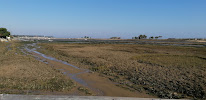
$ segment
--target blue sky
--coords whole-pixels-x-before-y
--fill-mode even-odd
[[[108,38],[114,36],[119,36],[123,38],[130,38],[141,34],[145,34],[149,36],[157,36],[161,35],[165,38],[206,38],[206,0],[0,0],[0,27],[5,27],[9,29],[13,34],[46,35],[58,37],[76,38],[86,36],[97,38]]]

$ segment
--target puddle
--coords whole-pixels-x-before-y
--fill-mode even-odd
[[[57,59],[52,57],[47,56],[44,54],[37,51],[36,48],[41,48],[35,44],[37,43],[32,43],[34,44],[30,44],[24,45],[24,48],[20,48],[21,52],[25,54],[25,55],[29,55],[34,57],[37,60],[42,62],[46,64],[48,64],[50,63],[46,61],[46,59],[58,62],[68,66],[70,66],[81,71],[82,72],[76,73],[70,73],[69,71],[62,69],[57,69],[60,71],[65,75],[69,77],[71,79],[85,87],[97,92],[98,92],[97,95],[101,95],[102,97],[103,93],[103,92],[98,89],[96,89],[88,85],[88,83],[84,80],[78,77],[78,75],[86,73],[88,73],[91,71],[89,70],[80,68],[71,64],[70,64],[67,62],[60,60]],[[35,53],[39,55],[39,56],[33,54],[31,53]],[[52,63],[51,66],[53,66]],[[40,56],[41,56],[41,58],[39,57]],[[59,66],[54,66],[57,67]],[[31,48],[32,47],[34,48]]]

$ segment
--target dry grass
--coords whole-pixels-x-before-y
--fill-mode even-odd
[[[68,62],[77,66],[88,68],[92,70],[108,76],[112,81],[118,82],[129,88],[133,90],[142,91],[147,91],[160,97],[165,98],[182,98],[186,97],[201,98],[205,98],[206,94],[206,48],[185,47],[169,46],[147,45],[134,45],[112,44],[76,44],[54,43],[49,44],[45,43],[46,44],[40,44],[44,49],[38,50],[46,54]]]
[[[21,91],[27,90],[31,90],[36,91],[34,90],[53,91],[67,91],[71,90],[74,86],[74,84],[71,80],[66,77],[61,73],[53,68],[43,63],[36,60],[32,57],[24,55],[20,52],[18,48],[21,44],[22,43],[17,43],[12,42],[8,43],[0,43],[0,93],[5,93],[5,91],[7,91],[6,93],[12,93],[13,89],[19,91],[16,93],[22,93]],[[7,46],[10,45],[8,49]]]

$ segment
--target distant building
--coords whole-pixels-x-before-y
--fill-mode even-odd
[[[49,36],[37,35],[11,35],[14,37],[30,37],[37,38],[35,37],[48,38],[53,38],[53,36]]]
[[[11,41],[11,37],[7,37],[5,38],[9,41]]]
[[[34,35],[14,35],[12,36],[21,40],[49,40],[53,38],[53,36],[48,36]]]
[[[121,37],[112,37],[109,39],[121,39]]]
[[[0,38],[0,42],[8,42],[8,40],[4,38]]]

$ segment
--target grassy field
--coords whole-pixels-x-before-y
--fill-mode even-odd
[[[75,85],[71,80],[66,77],[61,73],[53,68],[43,63],[38,61],[32,57],[31,56],[27,56],[22,54],[17,47],[21,47],[22,43],[8,42],[10,43],[1,43],[0,41],[0,94],[3,93],[12,93],[23,94],[27,93],[27,90],[35,92],[36,91],[70,91]]]
[[[143,45],[135,44],[137,45],[121,44],[77,44],[55,43],[43,43],[39,45],[43,46],[39,51],[46,54],[54,57],[68,62],[72,64],[83,68],[87,68],[93,71],[100,73],[100,75],[107,77],[112,81],[120,83],[119,87],[120,86],[126,89],[133,91],[146,91],[150,94],[156,95],[162,98],[198,98],[204,99],[206,95],[206,48],[204,47],[199,48],[195,47],[166,46],[154,45]]]

